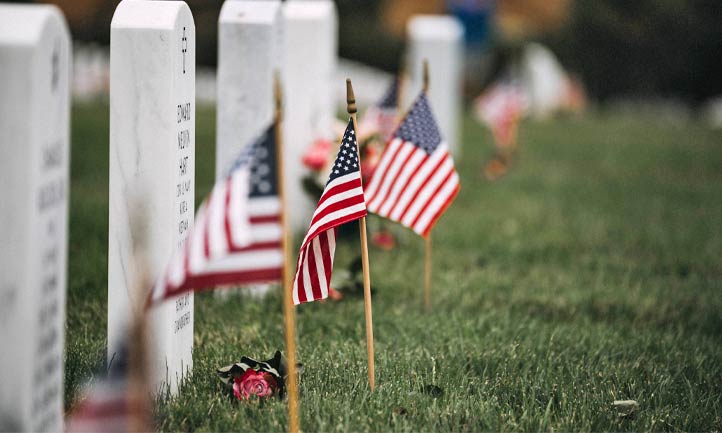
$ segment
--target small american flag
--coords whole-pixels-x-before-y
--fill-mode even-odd
[[[111,432],[152,431],[150,412],[151,405],[147,398],[150,393],[150,389],[145,389],[146,382],[140,377],[134,377],[131,373],[129,363],[130,359],[127,337],[123,342],[117,359],[113,359],[105,377],[96,377],[91,384],[87,386],[81,401],[68,419],[66,431],[71,433],[84,432]]]
[[[397,77],[392,82],[379,102],[368,109],[364,114],[362,121],[358,128],[362,131],[378,131],[381,141],[385,144],[391,137],[398,124],[398,95],[400,83]]]
[[[520,119],[528,108],[528,98],[521,86],[508,82],[502,82],[495,84],[475,101],[475,108],[478,119],[487,124],[493,135],[498,147],[507,147],[514,144],[516,128]]]
[[[398,222],[424,237],[428,235],[437,220],[454,199],[460,188],[459,178],[447,145],[442,139],[436,123],[433,117],[426,94],[422,92],[414,103],[384,151],[375,172],[367,186],[366,197],[369,211]]]
[[[188,291],[226,285],[239,285],[282,280],[284,258],[282,250],[281,204],[278,195],[275,125],[271,125],[258,139],[244,149],[229,171],[227,177],[218,181],[208,197],[200,207],[195,218],[196,223],[185,244],[176,251],[162,279],[153,289],[150,300],[152,304]]]
[[[327,183],[312,218],[309,229],[300,248],[293,288],[293,300],[295,305],[328,297],[336,243],[335,232],[337,226],[363,217],[367,214],[362,185],[356,138],[352,119],[350,119],[345,131],[340,148]]]

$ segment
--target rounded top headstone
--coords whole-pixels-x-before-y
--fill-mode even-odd
[[[326,18],[331,14],[335,13],[335,6],[332,0],[318,0],[314,1],[303,1],[283,2],[283,10],[285,15],[290,16],[296,19],[305,19],[314,20]]]
[[[155,1],[123,0],[118,5],[113,16],[111,24],[111,28],[143,28],[164,29],[173,30],[176,26],[177,21],[182,14],[187,14],[192,17],[190,9],[184,1]]]
[[[53,5],[22,5],[0,4],[0,45],[34,45],[39,42],[48,27],[53,26],[59,26],[64,34],[69,35],[68,28],[64,17],[60,9]]]
[[[226,0],[221,9],[219,20],[224,22],[247,23],[274,23],[278,18],[281,8],[281,2],[276,0],[271,1],[267,0],[248,0],[244,1],[234,0]]]

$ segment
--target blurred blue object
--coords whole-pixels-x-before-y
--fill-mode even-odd
[[[458,18],[462,23],[465,29],[465,41],[467,46],[480,47],[486,46],[489,42],[491,26],[496,4],[496,0],[447,0],[447,5],[449,12]]]

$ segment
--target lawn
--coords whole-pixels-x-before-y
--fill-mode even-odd
[[[298,307],[298,359],[306,365],[301,378],[301,426],[304,431],[611,431],[722,431],[722,135],[697,124],[673,124],[642,115],[633,117],[601,112],[581,117],[521,125],[521,155],[509,175],[492,184],[480,176],[481,161],[490,154],[490,134],[471,119],[465,119],[463,157],[456,161],[462,177],[462,192],[434,231],[433,312],[423,311],[423,241],[401,228],[398,248],[390,252],[370,250],[376,356],[377,390],[371,394],[367,383],[363,300],[349,295],[342,302],[305,304]],[[240,297],[223,302],[207,292],[196,296],[194,371],[176,399],[160,399],[155,411],[156,428],[166,431],[284,431],[287,426],[285,402],[273,401],[263,406],[234,402],[215,375],[215,369],[247,355],[264,359],[283,347],[280,293],[259,301]],[[107,317],[108,105],[78,105],[73,110],[69,282],[67,311],[66,408],[73,408],[82,385],[104,361]],[[211,109],[199,110],[197,117],[196,205],[209,190],[213,176],[215,116]],[[339,246],[336,269],[346,267],[358,253],[358,237],[353,235]],[[619,418],[610,404],[617,399],[637,399],[641,409],[635,418]]]

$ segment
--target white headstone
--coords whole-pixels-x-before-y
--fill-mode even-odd
[[[530,99],[530,112],[537,118],[545,118],[562,109],[567,95],[568,78],[563,68],[556,57],[550,49],[538,43],[529,43],[524,48],[521,63],[522,79]]]
[[[410,19],[407,26],[409,48],[407,70],[410,74],[411,84],[404,94],[406,106],[415,98],[422,89],[423,73],[423,60],[427,59],[429,63],[430,80],[429,85],[429,96],[433,112],[443,135],[454,155],[460,156],[460,132],[462,105],[463,41],[464,30],[462,24],[453,16],[419,15]]]
[[[216,160],[216,179],[225,176],[230,166],[238,156],[242,148],[260,135],[273,119],[274,110],[273,79],[275,71],[280,73],[281,62],[282,32],[281,2],[276,0],[268,1],[249,1],[225,0],[219,17],[218,62]],[[253,292],[263,296],[269,291],[269,284],[261,284],[244,288],[244,292]],[[216,290],[216,294],[223,296],[228,294],[228,290]]]
[[[242,148],[249,144],[251,140],[259,136],[272,120],[274,108],[273,91],[273,71],[280,71],[281,27],[281,1],[249,1],[225,0],[219,18],[218,59],[216,170],[216,179],[224,176]]]
[[[111,24],[110,119],[109,251],[108,298],[108,360],[117,355],[131,315],[142,308],[148,288],[137,287],[140,269],[144,265],[154,278],[158,278],[175,249],[184,243],[194,220],[195,116],[195,28],[192,13],[184,1],[131,1],[125,0],[118,5]],[[193,327],[193,294],[187,294],[152,309],[149,318],[149,338],[155,353],[150,354],[153,385],[156,390],[167,384],[174,394],[180,381],[192,365]],[[134,243],[144,245],[145,257],[134,256]],[[133,239],[133,234],[142,235],[145,239]]]
[[[68,202],[69,182],[69,85],[71,48],[68,29],[61,12],[54,6],[26,5],[0,5],[0,170],[3,180],[1,188],[3,204],[0,208],[0,372],[0,431],[63,431],[63,425],[65,306],[66,295]]]
[[[283,3],[284,37],[283,74],[285,103],[284,118],[284,155],[285,187],[291,227],[295,231],[306,230],[313,212],[315,203],[302,188],[301,180],[308,171],[302,164],[302,156],[316,138],[333,139],[332,123],[335,117],[334,94],[335,88],[345,86],[344,82],[334,83],[337,60],[338,28],[337,15],[334,3],[329,0],[312,1],[293,1]]]

